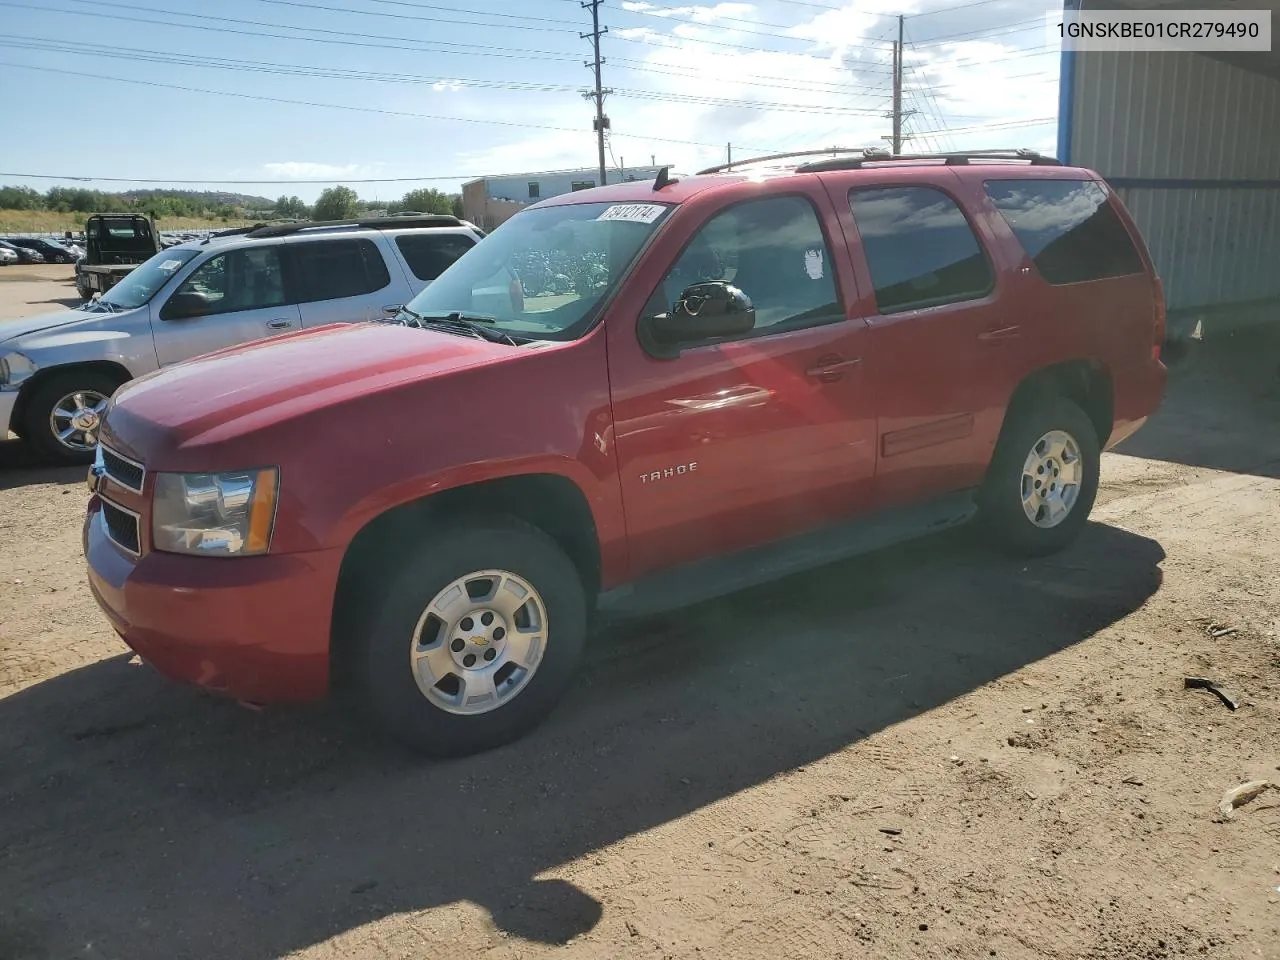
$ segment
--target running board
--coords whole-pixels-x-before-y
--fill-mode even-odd
[[[726,556],[708,558],[658,573],[600,594],[596,605],[601,614],[610,618],[648,615],[699,603],[855,556],[866,554],[912,539],[962,525],[977,513],[973,490],[968,490],[933,501],[885,511]]]

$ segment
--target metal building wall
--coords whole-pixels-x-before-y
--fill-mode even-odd
[[[1280,297],[1280,81],[1196,53],[1064,53],[1060,159],[1097,170],[1113,185],[1138,222],[1165,283],[1170,309],[1185,312]]]

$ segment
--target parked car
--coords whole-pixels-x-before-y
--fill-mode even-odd
[[[44,262],[71,264],[76,263],[77,257],[73,252],[56,241],[38,238],[5,237],[5,242],[15,247],[28,249],[37,253],[43,257]]]
[[[14,248],[6,246],[0,246],[0,266],[6,266],[15,264],[19,262],[19,256]]]
[[[370,220],[242,230],[166,249],[135,269],[100,298],[74,310],[42,314],[2,325],[0,339],[0,425],[20,434],[51,461],[67,463],[90,463],[106,401],[123,382],[164,366],[225,347],[321,325],[377,319],[394,312],[479,239],[473,228],[451,216],[413,219]]]
[[[12,251],[17,258],[17,262],[25,264],[38,264],[46,262],[43,255],[36,251],[27,247],[19,246],[7,241],[0,240],[0,247]]]
[[[1163,287],[1131,218],[1099,175],[1025,153],[917,159],[854,157],[609,186],[547,199],[522,211],[461,257],[389,322],[298,332],[267,344],[231,348],[138,380],[120,390],[105,420],[83,535],[93,595],[128,645],[167,675],[253,702],[310,700],[344,689],[396,736],[430,754],[464,754],[513,740],[540,723],[566,691],[582,653],[592,613],[634,613],[687,604],[977,517],[991,538],[1016,554],[1041,555],[1069,545],[1085,526],[1098,486],[1100,451],[1132,435],[1158,406],[1165,388]]]

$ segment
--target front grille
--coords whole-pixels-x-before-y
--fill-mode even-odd
[[[142,493],[145,472],[145,468],[141,465],[124,457],[101,445],[101,451],[104,471],[106,476],[121,486],[136,493]]]
[[[107,501],[102,500],[102,513],[109,539],[126,551],[134,555],[140,554],[140,537],[138,516]]]

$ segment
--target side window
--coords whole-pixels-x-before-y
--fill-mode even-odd
[[[1009,225],[1045,280],[1055,286],[1143,272],[1142,260],[1127,230],[1099,184],[1090,180],[1053,180],[988,181],[985,185],[989,197]]]
[[[475,244],[472,238],[461,234],[413,234],[396,237],[396,244],[415,277],[424,281],[433,281],[450,265]]]
[[[188,294],[200,297],[207,305],[206,315],[276,307],[286,302],[279,246],[261,246],[232,251],[210,258],[185,280],[173,296]]]
[[[391,280],[381,253],[372,241],[362,238],[357,239],[321,240],[295,244],[289,247],[294,269],[294,277],[297,287],[297,302],[304,303],[346,298],[368,294],[386,287]]]
[[[661,309],[670,309],[688,285],[716,279],[733,283],[750,298],[756,313],[755,330],[801,326],[843,318],[832,272],[831,258],[816,212],[807,198],[785,196],[740,203],[712,217],[694,236],[666,276],[659,291]]]
[[[878,310],[886,313],[981,298],[993,288],[994,276],[989,262],[975,234],[956,203],[939,189],[914,187],[895,187],[852,190],[850,202],[872,279]]]

